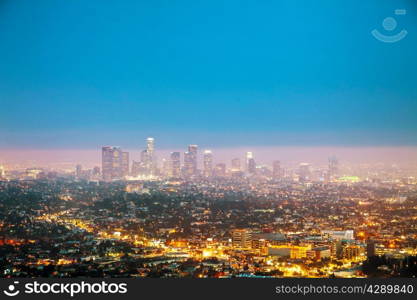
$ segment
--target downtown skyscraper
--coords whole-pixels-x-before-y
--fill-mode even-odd
[[[247,174],[252,175],[254,175],[256,172],[256,165],[255,161],[253,157],[253,153],[251,152],[246,152],[246,170]]]
[[[206,150],[204,151],[203,160],[203,175],[206,177],[211,177],[213,174],[213,155],[211,150]]]
[[[123,152],[120,147],[104,146],[102,149],[102,176],[104,181],[109,181],[117,179],[121,179],[129,173],[129,152]]]
[[[191,177],[197,175],[197,154],[198,146],[196,145],[190,145],[188,146],[188,150],[184,155],[184,175],[187,177]]]
[[[170,155],[170,169],[169,173],[170,177],[174,177],[177,178],[181,176],[181,165],[180,156],[180,152],[172,152]]]

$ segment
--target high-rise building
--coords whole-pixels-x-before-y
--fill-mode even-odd
[[[310,165],[309,163],[300,163],[298,172],[299,176],[299,180],[302,181],[306,181],[310,180],[311,176],[311,172]]]
[[[122,162],[121,160],[122,175],[125,176],[129,175],[129,152],[122,152]]]
[[[238,248],[251,248],[252,242],[252,234],[249,230],[245,229],[236,229],[232,231],[232,243],[233,247]]]
[[[79,164],[76,165],[76,170],[75,175],[77,178],[81,178],[82,176],[82,166]]]
[[[104,146],[106,147],[102,147],[102,172],[103,180],[110,181],[116,179],[120,179],[123,177],[122,160],[122,151],[120,147]]]
[[[148,164],[147,168],[148,168],[150,174],[153,175],[155,172],[156,165],[155,156],[154,149],[155,151],[155,143],[154,138],[150,137],[149,137],[147,139],[147,149],[146,149],[148,157]]]
[[[213,158],[212,151],[210,150],[205,150],[204,153],[203,161],[204,165],[204,169],[203,172],[205,177],[209,177],[212,176],[213,172]]]
[[[336,157],[334,156],[333,156],[329,158],[328,163],[328,168],[329,180],[331,180],[337,177],[339,172],[338,161]]]
[[[273,161],[272,168],[273,178],[277,179],[281,178],[281,170],[280,161]]]
[[[197,175],[197,154],[198,146],[196,145],[190,145],[188,146],[188,150],[184,155],[184,165],[185,177],[189,177]]]
[[[154,146],[154,138],[150,137],[148,137],[147,140],[147,151],[149,155],[150,156],[152,157],[153,156],[155,147]]]
[[[176,177],[176,178],[180,177],[181,166],[180,157],[180,152],[172,152],[170,156],[170,174],[168,174],[172,177]]]
[[[251,152],[247,152],[246,155],[246,170],[249,175],[254,175],[256,172],[256,165],[255,161],[253,157],[253,153]]]
[[[5,171],[3,165],[0,165],[0,178],[4,178],[5,176]]]
[[[155,175],[156,171],[156,165],[155,146],[155,142],[154,138],[150,137],[146,139],[146,149],[141,151],[141,162],[142,166],[140,168],[140,175],[148,176]]]

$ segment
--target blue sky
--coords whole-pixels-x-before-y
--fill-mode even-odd
[[[410,0],[326,1],[297,0],[255,1],[127,1],[79,0],[23,1],[1,0],[0,8],[0,148],[93,148],[106,144],[137,147],[147,135],[156,137],[160,147],[176,147],[191,143],[226,147],[253,145],[262,146],[293,145],[380,146],[417,145],[417,2]],[[389,44],[378,41],[369,33],[375,28],[386,34],[380,23],[389,15],[398,21],[396,33],[404,28],[409,35],[400,42]],[[394,9],[408,9],[405,16],[394,16]]]

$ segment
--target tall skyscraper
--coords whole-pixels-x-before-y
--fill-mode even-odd
[[[190,145],[188,146],[188,150],[184,155],[184,166],[185,176],[189,177],[197,175],[197,154],[198,146],[196,145]]]
[[[272,171],[273,175],[272,173],[274,179],[278,179],[281,178],[281,170],[280,161],[273,161],[272,167]]]
[[[205,177],[209,177],[212,176],[213,172],[213,158],[212,151],[210,150],[205,150],[204,153],[203,161],[204,165],[204,169],[203,172]]]
[[[337,159],[335,156],[333,156],[329,158],[328,163],[328,169],[329,179],[331,180],[337,177],[339,172],[338,160]]]
[[[102,148],[102,172],[103,180],[110,181],[116,179],[120,179],[123,177],[122,160],[122,151],[120,147],[114,147],[106,146]]]
[[[82,176],[82,166],[79,164],[76,165],[76,170],[75,175],[77,178],[81,178]]]
[[[139,174],[137,175],[148,176],[155,175],[156,173],[156,156],[154,150],[155,152],[155,142],[154,138],[150,137],[149,136],[146,140],[146,149],[141,151],[141,158],[140,160],[141,164],[140,168],[137,164],[135,167],[135,171]]]
[[[253,175],[256,173],[256,165],[255,161],[253,157],[253,153],[251,152],[247,152],[246,155],[246,170],[248,174]]]
[[[170,176],[173,177],[180,177],[181,166],[180,157],[180,152],[172,152],[170,156]]]
[[[155,152],[154,154],[155,147],[154,142],[154,138],[150,137],[148,137],[147,140],[147,149],[146,149],[148,156],[148,166],[149,172],[152,176],[154,174],[156,165],[155,158]]]
[[[311,179],[311,173],[310,164],[308,163],[300,163],[298,173],[300,182],[301,181],[307,181]]]

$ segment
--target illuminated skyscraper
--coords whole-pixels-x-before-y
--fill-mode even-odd
[[[212,176],[213,172],[213,158],[212,151],[210,150],[205,150],[204,153],[203,161],[204,165],[204,169],[203,172],[205,177],[209,177]]]
[[[188,150],[184,155],[184,166],[185,176],[189,177],[197,175],[197,152],[198,146],[196,145],[190,145],[188,146]]]
[[[248,174],[252,175],[256,173],[256,165],[255,161],[253,157],[253,153],[251,152],[247,152],[246,155],[246,170]]]
[[[273,161],[272,168],[273,178],[277,179],[281,178],[281,170],[280,161]]]
[[[151,176],[149,175],[154,175],[156,170],[156,157],[154,152],[155,148],[154,141],[155,143],[154,138],[150,137],[146,139],[146,145],[147,145],[145,150],[141,151],[141,163],[142,165],[140,169],[141,169],[140,175]]]
[[[102,148],[102,172],[103,180],[110,181],[116,179],[120,179],[123,177],[122,162],[122,150],[118,147],[114,147],[106,146]]]
[[[147,151],[150,157],[153,157],[154,151],[154,138],[150,137],[148,137],[147,140]]]
[[[181,166],[180,157],[180,152],[172,152],[170,156],[170,176],[173,177],[180,177]]]
[[[232,244],[234,248],[251,248],[252,240],[252,234],[249,230],[243,229],[236,229],[232,231]]]

